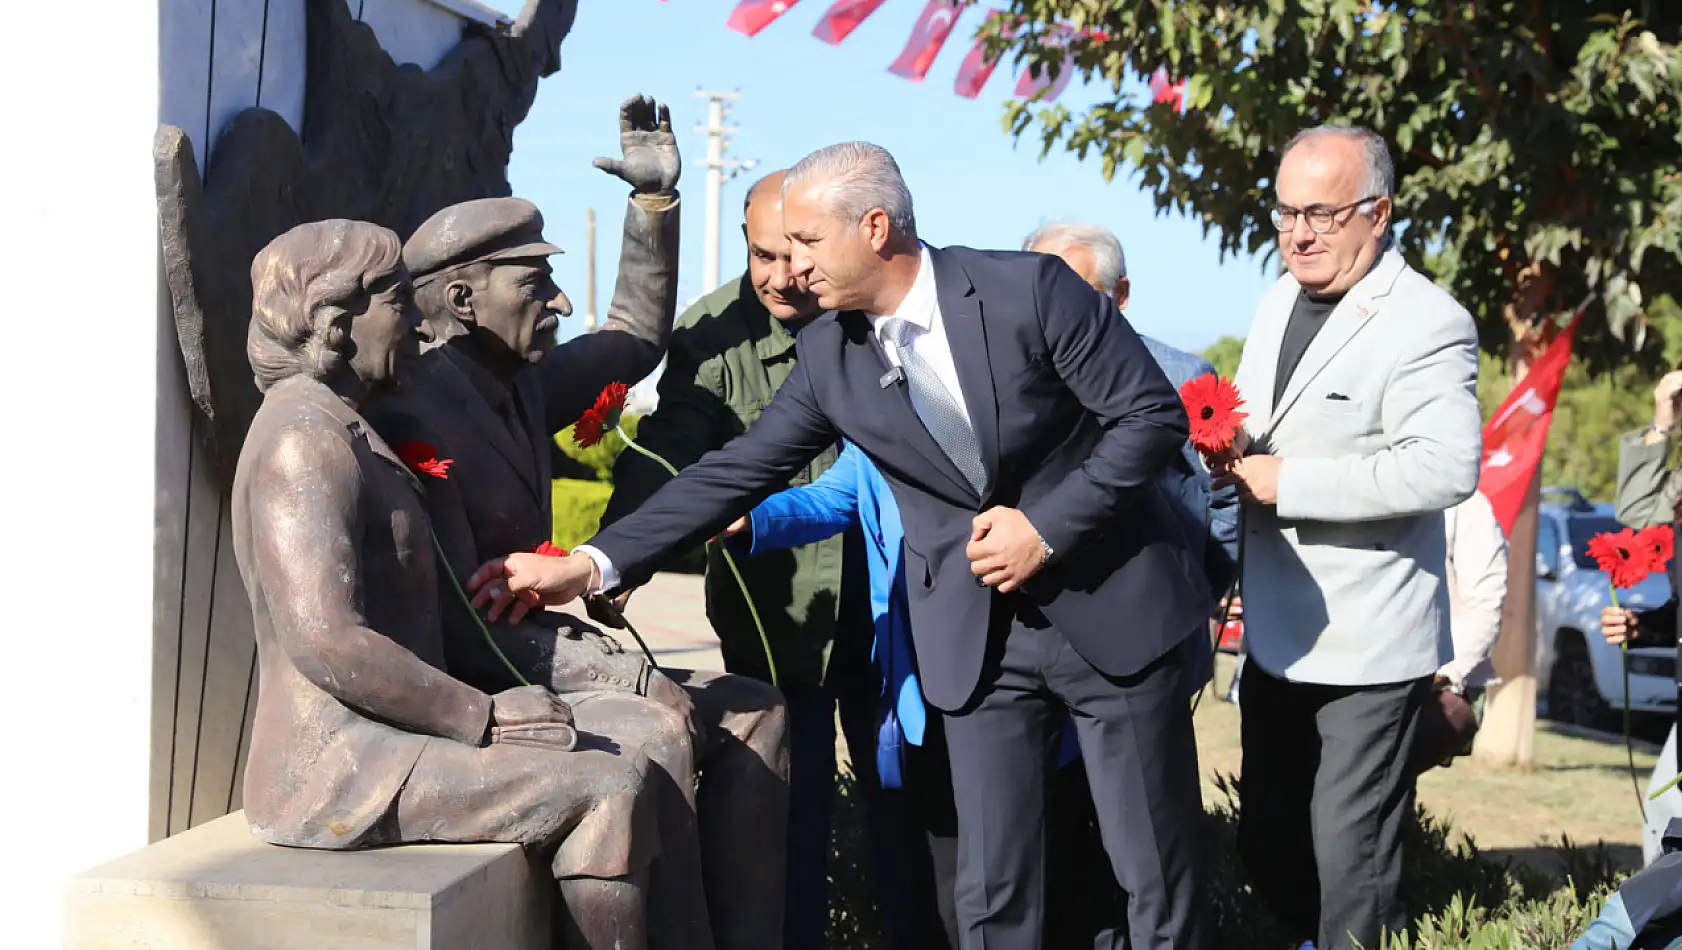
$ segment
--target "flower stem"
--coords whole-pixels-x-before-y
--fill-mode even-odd
[[[731,572],[743,596],[762,644],[772,685],[780,685],[771,647],[762,621],[743,577],[734,559],[723,543],[708,542],[715,545]],[[659,464],[675,478],[679,471],[659,455],[641,446],[621,426],[616,425],[615,430],[628,447]]]
[[[1623,735],[1630,777],[1644,825],[1646,821],[1645,801],[1640,789],[1639,781],[1633,755],[1631,716],[1630,664],[1628,650],[1628,636],[1619,644],[1620,651],[1623,692]],[[1617,595],[1615,586],[1609,584],[1611,604],[1614,609],[1621,609]]]
[[[449,566],[448,561],[435,534],[429,530],[428,533],[439,564],[440,572],[447,577],[466,611],[473,619],[491,650],[520,685],[525,686],[532,685],[510,661],[498,646],[488,628],[474,609],[465,591]]]

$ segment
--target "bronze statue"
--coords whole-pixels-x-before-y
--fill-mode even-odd
[[[610,381],[634,382],[652,371],[664,354],[676,310],[679,157],[666,110],[639,96],[621,109],[622,160],[597,159],[595,165],[631,184],[618,280],[603,328],[554,348],[551,332],[570,307],[551,277],[547,257],[559,250],[545,240],[537,207],[516,198],[488,198],[452,205],[425,221],[404,246],[404,259],[415,280],[417,301],[435,341],[406,378],[403,391],[375,408],[369,419],[392,444],[424,443],[452,462],[446,479],[425,479],[425,502],[450,568],[462,580],[488,558],[533,549],[552,538],[550,451],[554,434],[574,422]],[[741,677],[689,671],[659,672],[611,638],[568,614],[542,611],[520,622],[485,620],[502,651],[523,676],[566,696],[586,732],[598,731],[649,755],[658,794],[662,853],[652,870],[653,942],[704,937],[722,950],[761,950],[781,944],[787,796],[787,721],[776,689]],[[471,613],[452,590],[441,591],[449,668],[474,686],[494,692],[517,682],[481,636]],[[693,883],[705,880],[705,900],[698,899]]]
[[[418,350],[418,317],[396,234],[372,224],[332,219],[298,226],[269,243],[252,262],[253,310],[246,349],[263,399],[239,456],[232,497],[235,553],[253,609],[261,677],[243,798],[253,834],[274,844],[337,850],[410,842],[514,841],[549,856],[565,910],[558,945],[571,948],[647,948],[647,872],[658,847],[654,793],[645,781],[649,761],[636,750],[581,733],[567,704],[544,684],[486,691],[449,674],[429,521],[415,476],[359,413],[389,391]]]

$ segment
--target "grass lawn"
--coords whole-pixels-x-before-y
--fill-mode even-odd
[[[1450,769],[1433,769],[1419,780],[1420,800],[1430,812],[1472,838],[1482,852],[1508,855],[1528,863],[1554,861],[1552,854],[1539,850],[1539,844],[1558,843],[1562,834],[1581,846],[1603,841],[1620,864],[1631,871],[1640,867],[1641,824],[1622,741],[1606,741],[1565,735],[1540,720],[1535,741],[1535,769],[1528,775],[1491,769],[1467,757],[1458,758]],[[1199,703],[1196,720],[1206,805],[1221,798],[1213,780],[1216,773],[1240,773],[1239,709],[1210,692]],[[1218,657],[1215,687],[1223,694],[1233,671],[1233,658],[1223,655]],[[1656,756],[1638,745],[1635,761],[1644,790]]]

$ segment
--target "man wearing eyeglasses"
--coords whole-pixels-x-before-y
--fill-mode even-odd
[[[1236,485],[1245,510],[1245,632],[1249,655],[1243,674],[1241,851],[1258,892],[1296,935],[1293,943],[1325,950],[1379,946],[1382,932],[1399,933],[1407,922],[1399,892],[1402,828],[1412,815],[1415,776],[1408,762],[1417,714],[1430,695],[1435,671],[1451,657],[1443,511],[1468,498],[1477,486],[1481,448],[1475,327],[1466,309],[1406,263],[1390,237],[1394,174],[1385,141],[1365,129],[1323,126],[1300,133],[1284,149],[1272,216],[1288,274],[1261,300],[1236,377],[1251,416],[1235,447],[1211,461],[1220,483]]]

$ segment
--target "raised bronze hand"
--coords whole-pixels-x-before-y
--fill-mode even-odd
[[[658,104],[650,97],[639,95],[625,101],[620,109],[620,137],[624,159],[600,157],[593,160],[593,166],[627,181],[638,194],[673,194],[681,172],[681,159],[671,125],[668,106]]]

